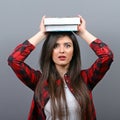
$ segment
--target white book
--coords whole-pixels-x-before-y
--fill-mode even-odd
[[[54,17],[56,18],[46,18],[45,17],[44,22],[46,29],[46,31],[77,31],[77,25],[80,24],[80,18],[78,17],[66,17],[60,18]]]
[[[80,24],[80,18],[78,17],[69,17],[59,18],[55,17],[57,18],[45,18],[44,23],[46,25],[61,25],[66,24],[64,25],[69,24],[76,24],[74,25],[78,24],[76,25]]]
[[[52,31],[53,32],[57,31],[55,32],[60,31],[77,31],[77,25],[52,25],[54,26],[50,25],[46,25],[46,31],[48,32]]]

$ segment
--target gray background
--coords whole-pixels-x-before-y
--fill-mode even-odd
[[[32,97],[33,96],[33,92],[20,82],[13,72],[7,64],[7,59],[9,55],[15,47],[18,44],[29,38],[36,33],[39,29],[39,24],[42,16],[45,15],[51,17],[77,16],[78,14],[82,15],[85,19],[87,23],[87,29],[92,33],[101,39],[108,44],[114,53],[115,58],[110,70],[107,73],[103,79],[96,87],[93,92],[94,101],[97,113],[98,120],[119,120],[120,118],[120,86],[119,76],[120,72],[119,73],[120,64],[119,59],[120,61],[120,52],[119,48],[120,44],[120,34],[119,30],[120,26],[120,1],[118,0],[73,0],[18,0],[1,0],[0,3],[0,120],[26,120],[30,106]],[[82,67],[85,68],[89,67],[96,58],[96,57],[92,51],[88,46],[82,39],[78,38],[80,42],[82,58]],[[26,61],[30,65],[36,69],[40,68],[38,67],[38,61],[41,45],[40,43],[37,48],[33,51]]]

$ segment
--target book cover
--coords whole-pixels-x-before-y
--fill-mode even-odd
[[[64,18],[66,17],[62,18],[45,18],[44,23],[46,25],[61,25],[66,24],[64,25],[69,24],[78,24],[76,25],[80,24],[80,18],[78,17],[72,17]]]
[[[46,31],[50,32],[51,31],[55,32],[56,30],[56,32],[59,31],[77,31],[77,25],[46,25]]]

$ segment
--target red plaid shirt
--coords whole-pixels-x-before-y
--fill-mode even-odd
[[[113,56],[112,52],[107,45],[100,40],[98,39],[97,39],[91,43],[90,46],[98,57],[98,58],[92,65],[89,69],[82,70],[80,73],[84,81],[88,87],[92,104],[92,113],[91,120],[96,120],[96,113],[93,102],[92,97],[92,91],[95,86],[103,77],[108,70],[113,60]],[[24,61],[27,57],[32,51],[35,47],[26,40],[25,42],[17,46],[13,52],[9,57],[8,59],[8,63],[11,67],[19,79],[32,90],[35,91],[36,85],[41,75],[41,73],[39,70],[35,70],[26,64]],[[42,92],[43,98],[41,106],[38,106],[36,102],[34,96],[31,104],[31,108],[29,113],[28,120],[44,120],[46,119],[44,113],[44,107],[47,102],[49,99],[49,94],[47,89],[48,87],[47,81],[46,81],[43,88]],[[70,90],[73,94],[74,95],[73,89],[70,84],[71,83],[71,79],[70,81],[69,76],[65,75],[65,80]],[[59,84],[59,80],[55,80],[58,82],[55,82]]]

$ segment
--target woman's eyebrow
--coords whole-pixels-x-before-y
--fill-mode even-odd
[[[69,42],[67,42],[67,41],[63,43],[64,44],[71,44],[73,43],[68,41]],[[56,44],[61,44],[60,42],[56,42]]]
[[[66,42],[63,44],[72,44],[72,42]]]

